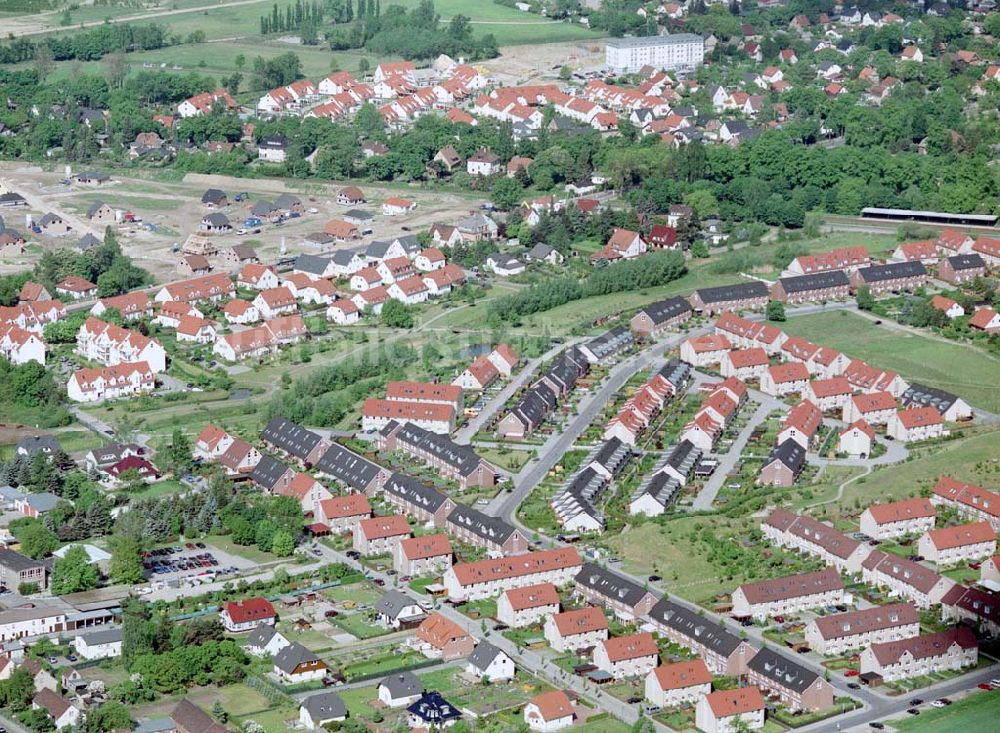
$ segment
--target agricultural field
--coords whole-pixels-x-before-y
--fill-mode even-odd
[[[955,393],[972,405],[993,412],[1000,412],[1000,385],[996,378],[1000,365],[1000,359],[974,347],[897,329],[888,324],[878,325],[866,318],[852,313],[838,311],[792,318],[781,326],[786,332],[842,351],[849,356],[860,358],[880,367],[897,371],[905,378]]]
[[[338,68],[357,73],[361,58],[367,58],[372,67],[383,61],[396,60],[389,57],[371,58],[362,49],[331,52],[326,45],[306,46],[293,40],[294,33],[260,36],[260,15],[269,14],[275,5],[283,13],[295,0],[225,0],[203,3],[192,0],[179,0],[168,5],[150,5],[145,8],[118,6],[82,6],[69,11],[68,18],[61,11],[37,14],[13,15],[5,19],[5,29],[17,35],[62,32],[101,24],[107,20],[140,24],[157,23],[168,25],[172,33],[185,37],[194,32],[204,32],[206,43],[186,43],[168,48],[127,54],[132,73],[163,64],[178,73],[196,72],[221,77],[241,69],[234,61],[239,54],[249,60],[257,56],[269,58],[292,50],[301,57],[304,74],[316,80]],[[536,45],[596,40],[600,35],[580,25],[550,20],[487,1],[469,0],[436,0],[435,7],[444,24],[458,13],[469,17],[475,35],[493,34],[500,46]],[[79,70],[100,72],[101,61],[81,64],[58,63],[53,78],[59,78]],[[418,0],[393,0],[393,4],[409,9],[418,5]],[[508,49],[504,55],[518,56],[518,51]]]

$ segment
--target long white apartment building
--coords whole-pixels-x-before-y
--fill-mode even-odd
[[[615,73],[637,73],[644,65],[670,71],[692,71],[704,62],[704,41],[699,35],[682,33],[659,36],[616,38],[608,39],[606,47],[606,65]]]

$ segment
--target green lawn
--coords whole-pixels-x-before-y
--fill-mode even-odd
[[[784,330],[791,335],[801,336],[818,344],[841,350],[849,356],[863,359],[876,366],[897,371],[906,379],[953,392],[971,404],[992,412],[1000,412],[1000,382],[996,379],[1000,370],[1000,360],[974,347],[897,331],[885,325],[879,326],[860,316],[844,310],[792,318],[782,325]]]
[[[1000,485],[995,462],[1000,434],[995,429],[936,445],[919,453],[913,460],[896,465],[877,469],[870,475],[852,483],[846,488],[841,502],[842,506],[852,505],[857,498],[866,506],[876,497],[882,501],[896,500],[920,493],[925,494],[941,475],[947,474],[959,480],[972,482],[994,489]]]
[[[378,626],[368,621],[364,613],[347,615],[341,615],[333,619],[333,623],[338,627],[359,639],[369,639],[384,635],[389,632],[388,628]]]
[[[180,73],[192,71],[219,76],[230,74],[237,70],[233,59],[241,53],[248,61],[244,73],[250,68],[250,60],[259,55],[268,58],[291,50],[301,58],[304,74],[317,81],[331,71],[335,61],[337,68],[358,73],[360,59],[367,55],[361,50],[331,52],[325,45],[306,46],[284,43],[277,40],[280,34],[264,38],[259,35],[261,15],[269,12],[275,3],[282,12],[285,6],[294,4],[293,0],[269,0],[226,7],[211,7],[220,3],[200,3],[192,0],[171,3],[170,8],[184,9],[190,7],[191,11],[133,21],[137,23],[153,22],[168,25],[171,32],[184,36],[200,30],[211,43],[187,44],[151,51],[128,54],[132,74],[142,70],[146,64],[184,67]],[[562,42],[600,38],[600,34],[581,25],[555,21],[483,0],[436,0],[435,7],[444,25],[452,16],[460,13],[470,18],[474,35],[493,34],[500,46]],[[132,8],[101,8],[81,8],[71,13],[74,24],[112,17],[134,16],[142,12]],[[58,63],[53,78],[70,75],[72,63]],[[82,63],[82,69],[98,73],[102,70],[101,62]],[[393,0],[392,4],[415,8],[419,0]],[[59,13],[51,16],[49,28],[59,29]],[[368,57],[372,67],[391,57]]]
[[[150,484],[146,489],[131,496],[135,498],[148,498],[161,496],[184,491],[188,488],[175,479],[167,479],[156,483]]]
[[[1000,692],[981,692],[977,691],[950,706],[940,709],[929,708],[923,710],[921,715],[892,721],[888,724],[895,729],[907,733],[950,733],[961,730],[973,732],[993,730],[1000,711]]]

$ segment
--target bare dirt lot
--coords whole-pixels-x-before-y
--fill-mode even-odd
[[[559,72],[564,65],[574,70],[587,69],[602,65],[605,60],[605,44],[599,40],[541,44],[530,46],[514,46],[500,48],[501,54],[498,58],[476,64],[486,68],[492,78],[505,85],[553,82],[557,80]]]
[[[98,187],[60,184],[64,172],[0,163],[0,176],[8,187],[28,198],[30,208],[3,213],[9,225],[24,231],[24,214],[31,214],[35,221],[50,210],[66,219],[74,229],[64,236],[31,235],[25,254],[0,259],[0,272],[15,272],[32,266],[44,249],[72,247],[86,231],[100,236],[104,228],[87,220],[87,208],[96,201],[103,201],[114,209],[140,216],[142,224],[118,225],[119,238],[126,253],[155,275],[159,283],[181,278],[176,269],[179,254],[173,250],[193,233],[208,210],[201,203],[201,196],[210,186],[226,191],[231,200],[237,193],[246,192],[249,198],[221,209],[235,226],[233,233],[213,235],[221,251],[244,241],[252,245],[265,262],[279,258],[284,240],[285,256],[318,251],[304,242],[305,235],[322,230],[327,220],[341,217],[350,207],[336,204],[336,192],[345,184],[267,179],[245,179],[214,175],[189,174],[181,181],[164,182],[144,171],[112,172],[112,182]],[[368,202],[359,207],[375,214],[373,233],[353,242],[335,245],[339,248],[356,248],[376,239],[386,239],[427,228],[435,222],[454,223],[476,208],[485,198],[473,193],[447,193],[417,186],[379,186],[360,183]],[[305,208],[318,210],[278,225],[264,223],[259,234],[239,235],[234,231],[242,225],[253,204],[263,198],[272,200],[282,193],[293,193],[301,199]],[[389,217],[381,215],[381,202],[392,196],[415,200],[417,208],[407,214]]]

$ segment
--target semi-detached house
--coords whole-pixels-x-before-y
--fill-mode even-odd
[[[711,692],[713,678],[704,661],[698,659],[690,661],[683,661],[656,667],[645,678],[645,698],[650,704],[665,708],[672,708],[695,703],[703,696]]]
[[[520,628],[542,622],[547,618],[558,613],[560,608],[560,599],[556,587],[551,583],[541,583],[522,587],[509,589],[500,594],[497,603],[497,619],[502,623],[515,628]]]
[[[592,648],[609,637],[608,621],[601,609],[593,606],[587,606],[582,608],[555,614],[547,618],[544,624],[544,635],[551,648],[559,652],[573,651]]]
[[[646,632],[632,635],[609,638],[595,645],[592,662],[600,669],[608,672],[615,680],[648,675],[657,665],[659,660],[659,649],[651,633]]]
[[[399,574],[412,576],[431,575],[439,575],[452,566],[452,548],[447,535],[443,533],[402,539],[398,542],[393,553],[393,567]]]
[[[359,521],[353,531],[353,549],[365,556],[388,554],[394,553],[397,545],[401,540],[410,536],[411,530],[406,517],[399,515],[373,517]]]

